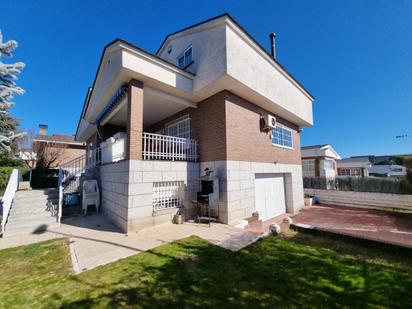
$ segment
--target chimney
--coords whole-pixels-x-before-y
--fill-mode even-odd
[[[47,135],[47,133],[48,125],[40,124],[39,125],[38,135]]]
[[[271,47],[271,55],[275,60],[276,58],[276,33],[272,33],[268,36],[270,37]]]

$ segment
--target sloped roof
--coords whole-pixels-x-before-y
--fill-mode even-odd
[[[63,143],[80,145],[84,145],[84,143],[75,141],[74,136],[68,135],[57,134],[54,134],[50,135],[36,135],[34,139],[34,141],[43,142],[48,142]]]
[[[302,151],[304,149],[320,149],[324,147],[330,145],[328,144],[321,144],[319,145],[307,146],[301,147]]]
[[[225,12],[225,13],[219,15],[205,20],[195,24],[169,34],[166,36],[159,48],[155,54],[158,55],[161,50],[168,40],[173,36],[177,34],[196,27],[202,26],[202,25],[217,19],[224,17],[228,18],[232,22],[249,38],[257,45],[259,49],[260,49],[270,57],[271,61],[275,62],[280,68],[282,70],[300,87],[314,100],[314,97],[295,77],[289,72],[274,58],[272,56],[261,44],[232,17],[229,13]]]

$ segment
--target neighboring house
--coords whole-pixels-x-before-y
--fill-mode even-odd
[[[341,156],[337,152],[331,145],[327,144],[322,145],[306,146],[301,148],[302,164],[302,172],[304,177],[319,177],[334,178],[337,174],[337,165],[336,161],[341,159]]]
[[[369,170],[369,176],[382,177],[401,177],[406,175],[407,173],[407,169],[405,166],[397,165],[373,165]]]
[[[35,153],[36,164],[40,163],[44,166],[51,168],[58,167],[61,163],[67,162],[85,154],[85,143],[81,142],[75,141],[73,136],[57,134],[48,135],[47,132],[48,126],[40,124],[38,134],[33,139],[32,153]]]
[[[337,171],[339,176],[353,176],[362,177],[369,176],[369,170],[372,166],[371,162],[369,161],[368,157],[353,157],[351,158],[345,158],[337,162]]]
[[[35,168],[36,165],[37,155],[33,148],[21,148],[17,151],[19,152],[15,155],[20,159],[22,160],[31,168]]]
[[[171,34],[166,37],[155,55],[119,38],[105,46],[93,85],[87,94],[76,132],[76,140],[87,143],[89,160],[100,151],[103,162],[99,169],[103,213],[125,232],[137,231],[149,226],[171,221],[172,216],[183,206],[186,217],[193,217],[200,177],[206,168],[213,170],[212,177],[217,178],[219,206],[213,205],[212,211],[218,213],[220,222],[233,223],[251,216],[258,210],[261,219],[265,220],[287,212],[296,213],[304,207],[300,143],[300,128],[312,125],[312,95],[290,74],[249,34],[227,13]],[[106,162],[113,146],[117,146],[115,162]],[[102,141],[110,140],[100,148]],[[124,153],[118,154],[119,146]]]

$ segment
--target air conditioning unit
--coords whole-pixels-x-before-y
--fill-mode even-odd
[[[267,127],[271,129],[277,128],[276,127],[276,118],[273,116],[269,114],[267,120]]]

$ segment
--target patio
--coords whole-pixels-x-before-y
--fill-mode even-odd
[[[99,214],[93,214],[85,217],[81,216],[71,217],[63,220],[60,228],[50,230],[45,226],[39,226],[31,235],[27,235],[5,238],[0,240],[0,249],[15,247],[61,237],[68,237],[70,242],[70,253],[74,272],[78,273],[87,270],[139,253],[146,251],[167,243],[194,235],[209,241],[214,244],[229,250],[236,251],[249,245],[259,239],[259,235],[227,225],[216,223],[209,228],[207,224],[199,224],[188,222],[181,225],[166,224],[144,230],[138,233],[125,235],[104,216]]]
[[[317,205],[307,207],[292,219],[294,224],[301,224],[308,225],[307,228],[315,228],[319,230],[366,239],[412,248],[412,215],[401,213],[394,213],[368,209],[348,207],[324,205]]]

